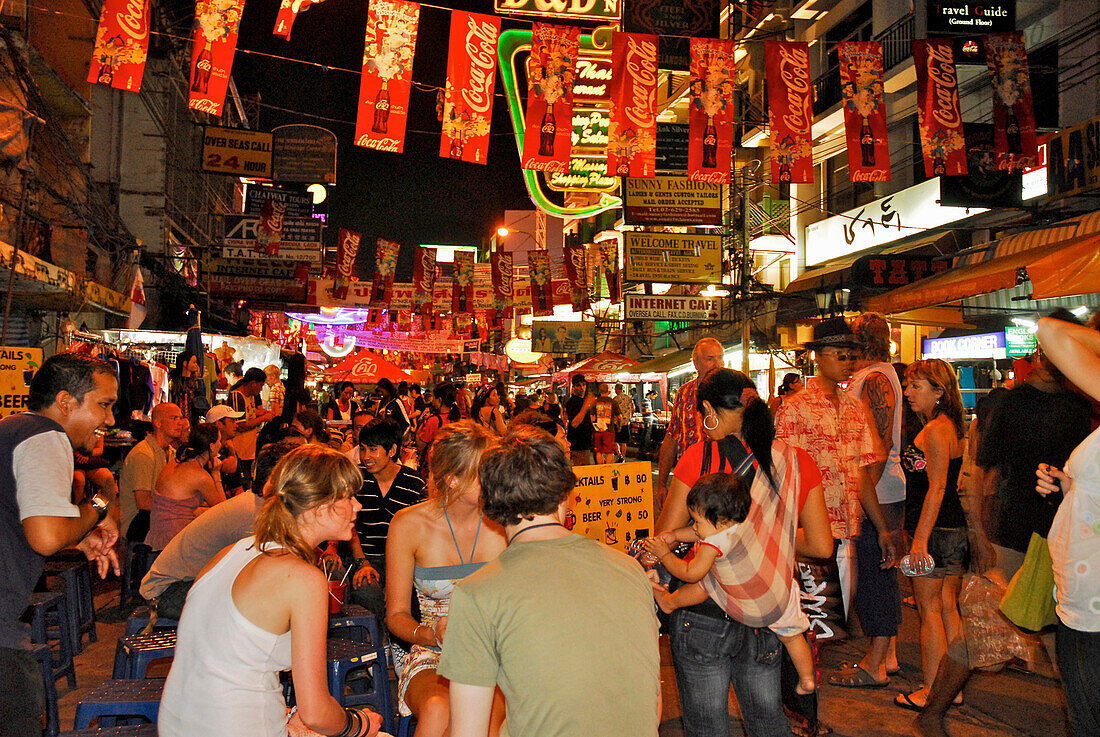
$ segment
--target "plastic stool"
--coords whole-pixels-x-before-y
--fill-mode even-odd
[[[414,737],[417,721],[415,715],[400,716],[397,737]]]
[[[157,556],[149,545],[142,543],[130,543],[125,556],[121,581],[120,606],[125,606],[132,600],[143,600],[139,592],[141,582],[151,567]]]
[[[33,652],[38,663],[43,681],[46,699],[46,707],[47,721],[45,733],[48,737],[53,737],[59,734],[59,725],[57,695],[52,663],[53,659],[52,652],[48,645],[37,644],[32,647]]]
[[[54,681],[64,674],[70,688],[76,688],[76,677],[68,615],[65,603],[65,595],[61,593],[49,592],[31,594],[30,605],[33,609],[31,636],[32,643],[49,646],[51,638],[58,640],[58,650],[56,656],[51,653],[51,672]],[[51,619],[55,628],[51,630]]]
[[[377,616],[368,610],[358,605],[345,605],[343,613],[329,617],[329,637],[348,639],[368,645],[375,654],[378,662],[382,664],[381,671],[384,677],[375,680],[373,688],[378,691],[379,703],[392,705],[391,687],[388,675],[388,660],[380,626]],[[386,722],[386,731],[390,732],[391,722]]]
[[[370,706],[383,717],[383,731],[391,734],[394,726],[394,715],[388,687],[388,674],[384,660],[378,658],[376,651],[370,646],[343,639],[328,639],[327,644],[328,672],[328,682],[330,693],[342,706]],[[369,669],[370,686],[365,688],[357,684],[349,694],[349,674],[363,668]]]
[[[148,665],[153,661],[173,656],[176,643],[176,631],[172,629],[156,630],[150,635],[132,635],[121,637],[117,643],[112,677],[116,679],[144,679]]]
[[[63,732],[57,737],[157,737],[157,724],[142,724],[136,725],[118,726],[100,729],[91,729]]]
[[[70,622],[70,633],[73,643],[73,654],[80,654],[83,650],[83,635],[88,634],[90,642],[97,642],[94,602],[92,594],[91,579],[87,561],[79,562],[49,560],[44,564],[43,571],[46,576],[58,576],[63,580]]]
[[[77,707],[73,729],[87,729],[93,719],[98,719],[100,727],[114,727],[118,718],[133,718],[140,717],[150,722],[156,722],[165,679],[144,679],[140,680],[115,680],[107,681],[87,694]]]
[[[150,607],[144,606],[135,610],[127,620],[126,624],[125,635],[130,635],[142,633],[148,626],[151,616]],[[169,619],[158,616],[154,624],[154,630],[159,629],[166,629],[178,627],[178,620]]]

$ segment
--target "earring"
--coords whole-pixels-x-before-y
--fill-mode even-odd
[[[703,427],[708,430],[712,431],[716,429],[718,425],[718,420],[716,416],[717,415],[709,414],[704,416],[703,421]],[[707,425],[709,419],[713,421],[713,425]]]

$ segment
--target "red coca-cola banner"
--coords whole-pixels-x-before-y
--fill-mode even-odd
[[[442,134],[439,156],[482,164],[486,163],[493,106],[497,45],[501,21],[500,17],[453,10],[451,14],[450,40],[447,75],[443,107]]]
[[[289,41],[293,25],[299,13],[304,11],[314,5],[319,4],[325,0],[281,0],[281,2],[273,32],[273,35]]]
[[[621,301],[621,288],[619,262],[619,249],[617,240],[606,240],[599,244],[601,268],[608,288],[609,298],[612,303]]]
[[[808,44],[804,42],[765,41],[765,56],[769,101],[769,122],[771,130],[770,158],[773,182],[800,183],[812,183],[814,177],[812,151],[812,123],[813,119]]]
[[[690,66],[689,138],[688,147],[688,179],[695,181],[720,183],[728,180],[731,165],[734,127],[734,80],[736,43],[732,40],[692,38],[690,42],[691,61]]]
[[[197,0],[191,67],[189,105],[191,109],[217,116],[221,115],[237,43],[239,27],[245,0]]]
[[[134,92],[140,91],[149,42],[150,0],[104,0],[87,81]]]
[[[915,39],[912,43],[917,82],[919,128],[927,177],[967,174],[967,161],[952,42],[944,39]]]
[[[511,318],[514,314],[513,267],[513,254],[500,251],[493,251],[490,256],[491,280],[493,296],[493,308],[499,318]]]
[[[606,173],[610,176],[655,177],[656,137],[656,101],[658,74],[658,37],[654,35],[614,32],[612,42],[612,76],[610,88],[611,103],[609,124]]]
[[[268,199],[263,203],[258,223],[254,250],[272,256],[278,256],[286,215],[287,207],[286,203]]]
[[[475,308],[473,287],[474,283],[474,253],[469,251],[456,251],[454,254],[451,310],[454,315],[465,314],[472,314]]]
[[[436,249],[421,246],[417,248],[413,274],[413,310],[422,315],[431,315],[433,308],[433,298],[436,274]]]
[[[393,294],[393,285],[400,244],[396,242],[380,238],[377,240],[376,255],[376,263],[372,286],[370,303],[370,307],[389,307]]]
[[[564,246],[564,263],[567,279],[570,285],[570,299],[572,307],[575,311],[582,312],[591,307],[587,278],[586,259],[585,247],[579,237],[571,234],[567,236],[567,242]]]
[[[1038,166],[1038,147],[1026,49],[1022,32],[983,35],[987,64],[994,90],[994,147],[998,169],[1011,171]]]
[[[523,169],[560,173],[568,173],[572,141],[573,86],[579,49],[580,29],[534,22],[532,32],[532,46],[528,66],[528,92],[521,163]]]
[[[405,0],[371,0],[369,7],[364,50],[355,138],[356,145],[382,151],[399,153],[403,151],[410,93],[413,61],[417,36],[420,4]]]
[[[531,251],[528,254],[528,266],[530,283],[531,301],[534,316],[549,316],[553,314],[554,299],[551,275],[551,265],[549,251],[544,249]]]
[[[855,182],[890,181],[890,168],[884,90],[884,66],[881,42],[867,42],[844,42],[839,44],[838,50],[844,107],[844,117],[850,181]]]
[[[336,270],[333,279],[333,298],[337,300],[346,300],[362,236],[360,233],[340,228],[338,232],[338,241]]]

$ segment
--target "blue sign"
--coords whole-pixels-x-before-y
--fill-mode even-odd
[[[1006,341],[1004,332],[938,338],[923,339],[923,358],[937,358],[945,360],[964,359],[998,358],[1002,359],[1006,357]]]

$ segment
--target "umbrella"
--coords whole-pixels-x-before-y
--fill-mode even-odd
[[[410,375],[380,355],[364,349],[346,357],[338,364],[325,371],[332,379],[350,381],[354,383],[376,383],[382,378],[387,378],[396,383],[403,381],[414,381]]]

